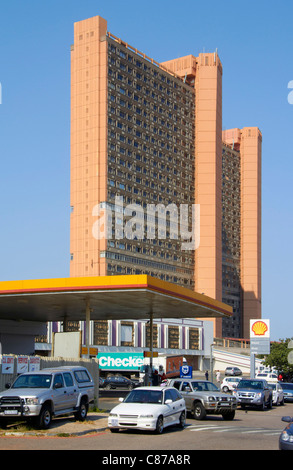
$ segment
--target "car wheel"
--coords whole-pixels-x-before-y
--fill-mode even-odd
[[[233,420],[235,416],[235,411],[230,411],[232,412],[227,412],[222,414],[223,419],[226,420]]]
[[[262,402],[262,403],[259,408],[260,408],[261,411],[264,411],[266,406],[265,405],[265,397]]]
[[[285,402],[284,401],[284,397],[280,403],[280,406],[284,406]]]
[[[50,427],[52,419],[52,414],[51,409],[49,405],[44,405],[42,408],[40,413],[37,419],[37,427],[39,427],[41,429],[47,429]]]
[[[108,383],[105,387],[106,390],[110,390],[111,389],[111,385],[109,384]]]
[[[179,421],[179,427],[183,429],[185,427],[186,423],[186,413],[183,411],[180,416]]]
[[[272,409],[272,405],[273,407],[272,402],[272,397],[270,397],[269,399],[268,406],[267,404],[268,409]]]
[[[131,385],[128,385],[128,390],[131,390],[129,391],[133,390],[134,386],[133,388],[133,384],[129,384]]]
[[[159,416],[159,417],[156,424],[156,433],[158,434],[162,434],[164,427],[163,416]]]
[[[226,386],[224,386],[222,390],[225,394],[226,393],[229,392],[229,388]]]
[[[85,399],[82,399],[78,410],[74,415],[76,419],[76,420],[80,421],[84,421],[85,420],[87,415],[88,407],[87,403]]]
[[[196,402],[193,407],[193,415],[196,420],[201,420],[205,418],[206,416],[206,411],[202,404],[200,402]]]

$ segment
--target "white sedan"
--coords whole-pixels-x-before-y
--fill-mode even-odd
[[[111,410],[108,419],[108,426],[112,432],[117,432],[121,429],[134,429],[155,431],[161,435],[165,427],[177,424],[182,428],[185,426],[186,416],[186,410],[185,401],[176,388],[170,387],[140,387],[132,390],[122,402]]]
[[[242,378],[240,377],[225,377],[222,382],[221,385],[221,391],[225,393],[226,392],[232,391],[237,387],[239,383]]]

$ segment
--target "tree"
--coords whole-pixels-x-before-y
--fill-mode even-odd
[[[266,356],[263,362],[266,366],[275,367],[278,371],[283,373],[286,379],[286,380],[290,380],[293,376],[293,364],[290,358],[289,359],[289,354],[292,349],[293,344],[289,342],[293,339],[293,338],[280,340],[280,342],[275,342],[271,343],[270,354]],[[289,344],[290,348],[287,348]]]

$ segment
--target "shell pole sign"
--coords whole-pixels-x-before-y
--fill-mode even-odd
[[[270,320],[256,319],[258,320],[250,320],[250,338],[270,338]]]

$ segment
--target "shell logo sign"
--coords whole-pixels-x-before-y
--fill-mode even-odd
[[[262,321],[256,321],[252,326],[252,331],[253,331],[255,335],[259,336],[263,336],[268,329],[267,324]]]
[[[269,320],[250,320],[250,337],[269,337],[270,335],[270,327]]]

